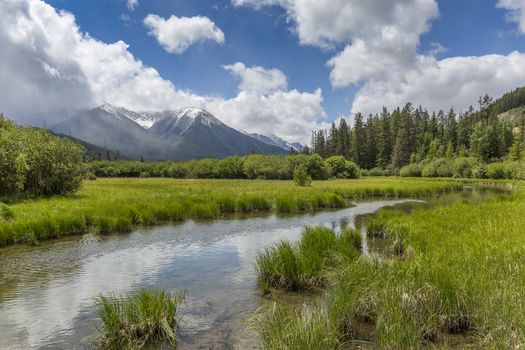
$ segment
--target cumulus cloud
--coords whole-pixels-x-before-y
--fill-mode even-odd
[[[496,7],[508,10],[508,18],[509,20],[518,24],[518,29],[520,33],[525,34],[525,0],[499,0]]]
[[[280,136],[286,136],[295,141],[306,141],[311,127],[315,126],[317,118],[323,117],[321,90],[310,93],[288,90],[286,77],[280,70],[257,67],[247,68],[240,62],[225,68],[240,78],[239,94],[231,99],[203,96],[177,88],[171,81],[162,78],[154,68],[146,66],[129,52],[127,44],[122,41],[107,43],[98,40],[80,31],[72,14],[63,11],[59,12],[42,0],[6,0],[0,2],[0,17],[4,19],[0,24],[0,75],[3,79],[0,85],[0,110],[10,117],[19,120],[29,116],[46,117],[49,125],[57,121],[57,111],[62,111],[70,115],[75,111],[96,106],[105,102],[135,110],[152,110],[175,109],[191,106],[207,108],[227,124],[253,132],[274,132]]]
[[[392,108],[411,102],[417,105],[422,105],[432,110],[446,109],[453,106],[456,110],[466,110],[470,105],[474,105],[480,95],[487,93],[492,96],[499,96],[508,91],[522,85],[525,80],[525,54],[513,52],[508,55],[493,55],[465,57],[455,57],[439,60],[431,56],[418,55],[418,61],[414,68],[404,73],[402,80],[390,79],[379,79],[371,80],[360,89],[356,95],[352,108],[354,113],[360,111],[368,114],[378,112],[378,101],[382,105]]]
[[[265,94],[280,90],[286,90],[288,85],[286,77],[283,72],[277,69],[265,69],[262,67],[254,67],[248,68],[242,63],[238,62],[232,65],[227,65],[223,68],[237,76],[241,79],[241,83],[239,87],[240,91],[259,94]]]
[[[326,64],[331,68],[330,77],[333,88],[343,88],[354,85],[359,87],[352,106],[352,112],[375,113],[380,111],[383,105],[392,108],[410,102],[434,109],[453,107],[463,110],[475,102],[480,94],[488,93],[497,96],[522,84],[525,77],[525,63],[523,54],[516,52],[506,55],[490,55],[478,57],[453,57],[441,60],[435,57],[446,49],[438,43],[432,43],[427,53],[420,53],[420,36],[430,29],[432,21],[440,15],[436,0],[372,0],[368,1],[352,0],[232,0],[233,4],[239,6],[245,5],[257,8],[274,5],[282,6],[286,11],[302,44],[314,45],[323,48],[333,48],[335,44],[344,45],[343,49],[335,54]],[[509,19],[520,24],[520,31],[525,32],[525,0],[499,0],[496,6],[509,10]]]
[[[137,0],[127,0],[127,6],[128,10],[132,11],[136,9],[135,8],[139,6],[139,1]]]
[[[206,40],[211,40],[221,44],[225,42],[224,33],[209,18],[200,16],[192,17],[178,17],[173,15],[167,19],[158,16],[150,13],[144,20],[144,24],[149,28],[149,35],[155,37],[159,43],[167,52],[179,54],[183,52],[190,46],[198,42]]]
[[[235,127],[246,131],[267,134],[273,133],[285,138],[290,141],[305,142],[309,140],[311,130],[327,126],[319,122],[326,115],[322,107],[323,98],[321,89],[317,89],[311,93],[288,89],[286,76],[278,69],[265,69],[261,67],[246,67],[242,62],[223,67],[239,78],[241,82],[238,95],[232,99],[211,101],[207,103],[207,108]]]

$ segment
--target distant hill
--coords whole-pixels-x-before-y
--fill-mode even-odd
[[[120,159],[124,160],[129,158],[126,156],[121,154],[119,150],[112,149],[108,149],[102,146],[98,146],[76,138],[70,136],[54,133],[55,135],[66,138],[83,146],[85,150],[85,156],[90,159],[107,160],[113,160]]]
[[[273,144],[269,144],[238,131],[226,125],[207,111],[196,108],[188,108],[177,111],[149,112],[136,112],[106,104],[80,114],[71,119],[53,126],[52,130],[57,133],[63,134],[106,149],[118,149],[122,155],[134,159],[142,158],[152,160],[180,160],[199,159],[208,157],[215,158],[224,158],[231,155],[247,155],[252,153],[271,154],[287,154],[290,150],[286,150]]]

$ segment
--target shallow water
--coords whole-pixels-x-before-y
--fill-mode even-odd
[[[187,291],[188,296],[182,311],[183,320],[178,348],[220,349],[229,348],[257,348],[257,342],[246,322],[257,308],[267,302],[259,296],[253,270],[253,260],[258,251],[282,239],[295,241],[299,238],[303,227],[307,225],[325,225],[338,231],[346,226],[363,228],[368,217],[384,207],[394,207],[403,211],[464,200],[476,203],[497,195],[499,191],[467,187],[463,192],[443,195],[424,202],[407,200],[373,200],[356,202],[354,207],[340,210],[290,216],[273,215],[202,222],[189,221],[184,223],[137,230],[130,234],[103,237],[88,235],[49,242],[36,247],[13,247],[0,250],[0,349],[57,349],[88,348],[90,343],[85,338],[94,335],[97,322],[93,299],[99,294],[126,293],[142,288],[153,287]],[[364,241],[370,254],[381,250],[381,245],[373,241]]]

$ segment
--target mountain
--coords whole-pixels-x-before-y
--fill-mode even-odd
[[[245,133],[248,135],[256,139],[269,145],[276,146],[288,152],[293,148],[296,152],[300,152],[304,146],[299,143],[290,143],[283,139],[273,134],[267,136],[255,133]]]
[[[222,158],[232,155],[245,155],[253,153],[276,154],[284,154],[288,152],[277,146],[263,142],[238,131],[226,125],[207,111],[196,108],[188,108],[178,111],[148,112],[136,112],[106,104],[80,114],[51,128],[54,132],[76,138],[92,144],[118,150],[124,155],[130,158],[137,158],[141,157],[152,160],[180,160],[199,159],[208,157],[215,158]]]

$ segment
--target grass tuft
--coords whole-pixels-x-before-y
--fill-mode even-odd
[[[98,328],[99,336],[96,342],[100,347],[110,349],[137,349],[149,345],[159,345],[166,342],[174,346],[176,342],[176,332],[179,321],[177,317],[177,309],[184,296],[181,292],[172,293],[164,290],[147,290],[143,289],[128,297],[119,295],[99,296],[96,300],[97,310],[102,323]]]

